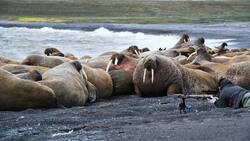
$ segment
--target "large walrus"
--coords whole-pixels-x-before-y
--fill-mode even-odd
[[[97,99],[110,98],[113,92],[113,83],[110,75],[102,69],[96,68],[92,68],[84,64],[82,64],[82,68],[86,74],[85,77],[87,77],[86,80],[95,86],[96,90],[96,97]]]
[[[48,70],[49,70],[49,68],[40,66],[32,66],[28,65],[14,64],[5,64],[7,65],[3,65],[1,68],[10,72],[14,74],[17,74],[24,73],[36,70],[37,71],[41,74],[42,74]]]
[[[195,93],[200,94],[212,91],[214,92],[217,91],[217,81],[213,76],[208,73],[198,70],[190,69],[180,65],[171,59],[163,56],[157,55],[150,55],[141,59],[138,63],[135,70],[133,77],[133,81],[135,86],[135,90],[138,95],[145,96],[161,96],[174,93],[182,93],[186,94]]]
[[[51,56],[35,55],[29,55],[31,56],[27,56],[22,62],[22,64],[27,65],[40,66],[52,68],[66,62],[70,61],[70,59],[63,57],[55,56]]]
[[[94,86],[86,81],[85,75],[81,75],[82,65],[77,61],[71,61],[62,64],[51,69],[46,72],[42,75],[43,80],[38,82],[49,87],[54,91],[57,98],[58,105],[62,105],[66,107],[79,106],[83,106],[88,100],[93,101],[95,100],[96,92]]]
[[[38,83],[33,81],[20,79],[13,74],[12,74],[7,71],[0,68],[0,84],[1,82],[0,89],[0,110],[23,110],[29,108],[46,108],[53,107],[57,106],[57,103],[55,94],[52,89],[46,86],[44,86]]]

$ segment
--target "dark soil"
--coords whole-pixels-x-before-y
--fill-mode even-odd
[[[30,109],[18,112],[12,112],[8,111],[4,112],[0,112],[0,140],[72,140],[142,140],[147,141],[156,140],[168,140],[172,141],[187,140],[196,140],[198,141],[205,140],[231,141],[229,140],[245,141],[250,140],[250,109],[244,108],[240,109],[222,108],[218,108],[204,100],[188,99],[187,102],[192,105],[192,109],[185,114],[181,114],[177,108],[177,106],[180,101],[177,97],[172,97],[143,98],[134,96],[123,96],[97,102],[87,106],[70,108],[66,109],[61,108],[55,109]]]

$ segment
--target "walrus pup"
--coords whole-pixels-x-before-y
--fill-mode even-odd
[[[17,74],[16,76],[21,79],[25,79],[34,81],[38,81],[42,80],[42,76],[38,71],[34,70],[29,72]]]
[[[82,68],[86,74],[85,78],[86,77],[87,77],[86,80],[95,86],[96,90],[96,98],[99,99],[110,98],[112,94],[113,90],[113,85],[112,80],[110,75],[102,69],[96,68],[92,68],[84,64],[82,64]]]
[[[49,87],[54,91],[57,98],[58,104],[66,107],[79,106],[83,106],[89,100],[94,102],[96,94],[94,86],[86,81],[86,77],[82,77],[86,75],[84,75],[80,74],[82,67],[82,65],[77,61],[70,61],[72,62],[67,62],[53,68],[49,70],[42,75],[43,80],[38,82]]]
[[[56,107],[57,105],[56,97],[54,92],[53,91],[53,90],[46,86],[44,86],[38,83],[33,81],[20,79],[13,74],[12,74],[7,71],[0,68],[0,84],[1,82],[0,89],[0,110],[23,110],[29,108],[45,108]]]
[[[181,48],[183,43],[185,43],[189,42],[189,36],[187,34],[183,34],[181,38],[179,40],[175,45],[173,48],[175,49],[180,48]]]
[[[27,65],[13,64],[7,64],[1,67],[1,68],[8,71],[9,72],[13,73],[11,74],[16,74],[25,73],[36,70],[37,71],[41,74],[42,74],[48,70],[49,70],[49,68],[40,66],[31,66]]]
[[[163,56],[157,55],[150,55],[141,59],[136,67],[133,77],[133,81],[135,86],[135,90],[138,95],[150,97],[153,96],[163,96],[168,94],[179,93],[189,94],[192,93],[202,94],[211,91],[217,91],[217,82],[215,78],[211,75],[205,72],[198,70],[190,69],[180,65],[169,58]]]
[[[62,57],[56,56],[49,56],[35,55],[32,55],[28,56],[23,60],[21,64],[27,65],[40,66],[52,68],[66,62],[70,61],[70,59]]]

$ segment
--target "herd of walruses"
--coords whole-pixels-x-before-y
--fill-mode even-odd
[[[196,94],[200,95],[209,93],[218,94],[218,82],[220,78],[226,78],[246,89],[250,89],[250,49],[227,49],[227,43],[224,43],[217,47],[210,48],[205,45],[205,38],[200,38],[190,41],[188,35],[184,34],[176,44],[175,46],[169,49],[160,49],[156,51],[151,51],[147,48],[140,49],[136,46],[131,46],[127,49],[120,52],[111,51],[103,53],[96,57],[84,56],[79,59],[72,54],[64,54],[56,48],[47,48],[44,52],[45,55],[30,55],[20,62],[2,57],[0,57],[0,110],[23,110],[29,108],[42,108],[63,107],[82,106],[88,103],[94,102],[98,99],[104,99],[119,95],[126,95],[135,94],[142,97],[167,96],[173,94]]]

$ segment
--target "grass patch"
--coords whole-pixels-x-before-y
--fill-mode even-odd
[[[65,20],[56,18],[51,18],[37,17],[19,17],[15,19],[17,20],[15,21],[24,22],[67,22]]]
[[[250,1],[240,0],[234,1],[230,0],[220,1],[213,1],[209,0],[205,1],[178,1],[156,0],[80,0],[11,0],[0,0],[0,19],[23,21],[30,22],[64,22],[68,23],[87,22],[97,22],[120,23],[163,23],[176,22],[180,23],[182,22],[187,23],[208,22],[241,21],[250,21]]]

